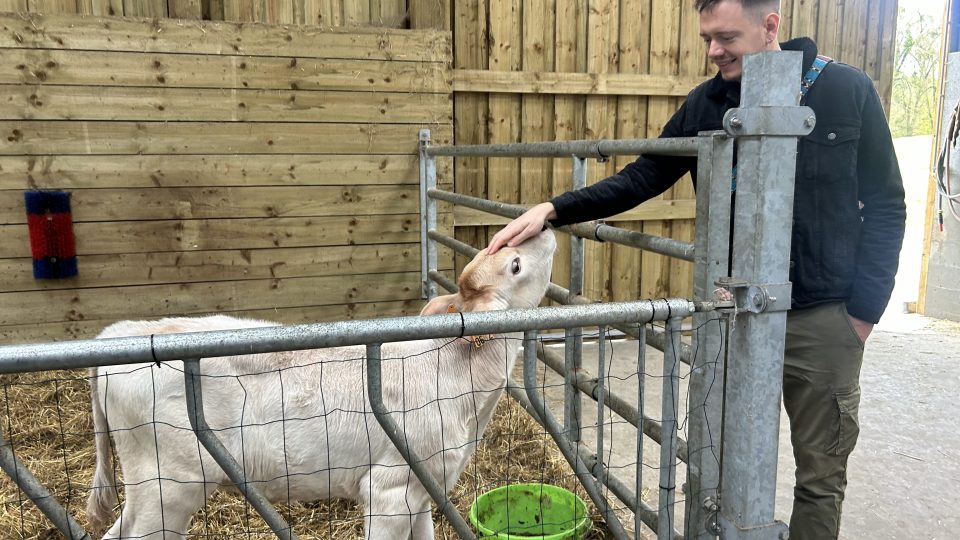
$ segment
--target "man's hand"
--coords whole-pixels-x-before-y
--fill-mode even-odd
[[[542,230],[546,221],[557,217],[554,206],[549,201],[532,207],[519,217],[512,221],[492,238],[486,250],[487,255],[495,253],[503,246],[513,247],[534,236]]]
[[[873,324],[848,315],[848,317],[852,325],[862,344],[864,345],[874,326]]]

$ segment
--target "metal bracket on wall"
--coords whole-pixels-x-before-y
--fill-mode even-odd
[[[816,124],[816,117],[812,109],[806,106],[784,107],[770,106],[769,107],[735,108],[728,110],[724,116],[723,125],[726,132],[731,136],[737,137],[752,136],[804,136],[812,132]]]
[[[736,310],[742,312],[756,313],[786,311],[790,309],[791,301],[792,283],[751,284],[743,280],[731,277],[723,277],[715,280],[715,285],[729,292],[733,298]]]

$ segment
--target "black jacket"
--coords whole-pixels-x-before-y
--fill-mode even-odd
[[[791,256],[792,305],[795,309],[830,301],[845,301],[850,315],[875,324],[881,316],[892,292],[905,226],[904,192],[892,140],[878,95],[869,77],[860,70],[839,62],[829,63],[808,93],[804,103],[815,111],[817,122],[813,132],[799,141],[798,149]],[[641,157],[616,174],[585,189],[565,193],[552,200],[559,217],[551,223],[560,225],[598,219],[620,213],[664,192],[689,171],[696,181],[696,159],[658,156]],[[739,106],[740,82],[726,82],[719,75],[690,91],[685,102],[665,126],[660,137],[689,137],[706,130],[722,130],[722,117],[729,108]],[[818,51],[813,41],[805,37],[781,44],[782,49],[803,51],[803,73],[809,69]]]

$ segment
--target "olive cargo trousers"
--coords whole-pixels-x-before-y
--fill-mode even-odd
[[[846,472],[848,456],[854,448],[859,434],[858,410],[860,398],[859,377],[863,354],[863,345],[847,317],[845,305],[840,301],[788,312],[785,352],[783,399],[790,422],[792,444],[797,467],[790,530],[790,540],[822,540],[838,538],[842,506],[847,480]]]

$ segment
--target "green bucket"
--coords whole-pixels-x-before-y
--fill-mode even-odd
[[[494,538],[506,540],[549,540],[582,539],[592,525],[585,502],[572,492],[553,485],[534,483],[530,484],[514,484],[498,488],[480,495],[470,509],[469,519],[480,534],[480,538]]]

